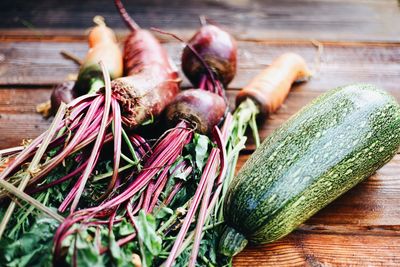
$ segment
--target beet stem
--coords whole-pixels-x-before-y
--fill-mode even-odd
[[[146,211],[148,212],[146,213],[151,213],[153,209],[157,202],[158,198],[166,184],[168,180],[168,176],[167,176],[169,169],[170,171],[170,166],[175,160],[176,159],[172,160],[174,161],[170,160],[167,165],[169,167],[165,167],[164,169],[157,179],[157,181],[154,187],[156,189],[150,193],[153,193],[151,194],[152,198]]]
[[[10,183],[4,180],[0,180],[0,187],[2,187],[9,192],[19,198],[25,201],[36,208],[49,216],[54,219],[60,222],[63,222],[64,218],[38,201],[22,191],[17,188]]]
[[[114,2],[123,20],[129,29],[133,32],[134,32],[140,29],[140,27],[131,17],[128,13],[121,1],[122,0],[115,0]]]
[[[205,167],[204,168],[203,173],[190,206],[174,244],[170,252],[169,256],[163,265],[165,267],[171,267],[173,264],[177,255],[177,253],[182,243],[191,223],[194,216],[203,194],[207,183],[209,179],[214,179],[216,174],[217,164],[218,160],[216,160],[217,155],[219,152],[219,148],[213,148],[211,151]]]
[[[78,190],[73,201],[71,205],[71,213],[75,210],[77,206],[85,186],[91,172],[94,166],[95,161],[98,156],[101,145],[105,135],[105,131],[107,126],[107,122],[110,110],[112,96],[110,75],[104,63],[100,61],[100,65],[102,69],[103,74],[105,83],[105,103],[103,116],[98,137],[97,138],[89,160],[88,166],[87,166],[83,175],[82,181],[79,185]]]
[[[197,223],[195,231],[193,247],[189,261],[189,267],[194,267],[196,264],[199,248],[203,230],[204,223],[206,219],[206,215],[213,186],[214,179],[210,178],[207,183],[200,208],[199,214],[197,219]]]
[[[143,169],[135,180],[125,191],[115,198],[105,203],[97,208],[101,209],[105,209],[124,202],[141,190],[157,173],[159,170],[159,166],[163,166],[172,158],[176,158],[180,155],[183,148],[189,140],[191,135],[191,131],[187,131],[181,130],[180,134],[177,138],[173,139],[168,139],[176,141],[173,143],[169,143],[166,149],[162,146],[157,145],[155,150],[146,163]],[[153,168],[154,164],[158,168]]]
[[[63,150],[60,154],[53,158],[48,162],[44,165],[42,170],[34,176],[34,179],[39,179],[45,176],[67,157],[74,148],[81,140],[82,135],[84,135],[88,127],[90,122],[93,118],[93,116],[98,108],[102,102],[103,97],[99,97],[94,100],[87,113],[81,125],[75,134],[75,135],[71,141]]]
[[[24,147],[22,146],[16,146],[18,147],[7,148],[9,149],[4,149],[0,150],[0,157],[8,156],[13,154],[20,153],[22,150],[23,152]]]
[[[37,149],[38,146],[42,141],[47,131],[46,131],[30,143],[28,147],[23,150],[0,175],[0,180],[4,180],[12,171],[26,160],[29,158],[31,152]]]
[[[63,102],[59,108],[55,117],[43,140],[37,151],[34,156],[29,166],[24,174],[18,187],[18,190],[24,191],[28,183],[30,178],[32,177],[32,173],[36,171],[39,166],[40,162],[52,139],[56,133],[58,127],[61,122],[65,112],[66,106]],[[9,205],[0,224],[0,239],[5,230],[15,208],[16,203],[13,200]]]
[[[109,177],[113,175],[114,171],[112,169],[112,171],[98,175],[94,176],[93,178],[93,182],[96,182],[104,179]],[[133,166],[135,166],[132,164],[128,164],[124,166],[119,168],[118,171],[119,173],[124,171],[132,167]]]
[[[29,191],[30,196],[31,195],[40,192],[57,185],[62,183],[70,179],[75,176],[83,170],[86,166],[88,162],[86,160],[86,162],[82,164],[72,172],[59,179],[53,181],[49,183],[34,189]]]
[[[121,139],[122,131],[121,112],[120,107],[117,101],[118,100],[113,99],[112,100],[111,105],[112,103],[114,133],[113,132],[114,138],[114,159],[113,174],[111,178],[111,180],[106,191],[99,199],[100,200],[101,200],[108,196],[110,192],[112,192],[115,187],[116,181],[117,183],[118,174],[118,170],[120,165],[121,153]]]
[[[220,150],[220,164],[221,164],[220,168],[220,172],[218,176],[217,183],[218,184],[222,183],[222,181],[224,178],[226,174],[227,169],[227,165],[226,146],[226,142],[227,141],[223,140],[223,136],[221,132],[217,126],[214,126],[213,132],[214,138],[217,144],[217,146]]]
[[[128,146],[129,151],[130,151],[133,158],[136,164],[137,164],[141,161],[140,160],[137,155],[135,150],[131,143],[129,138],[127,134],[123,128],[123,127],[121,128],[122,132],[122,136],[125,142]]]

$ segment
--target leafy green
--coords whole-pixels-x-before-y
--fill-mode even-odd
[[[113,231],[110,233],[107,225],[103,225],[84,227],[78,224],[74,226],[76,231],[75,233],[70,235],[64,240],[62,245],[65,250],[67,250],[67,254],[65,258],[65,262],[68,266],[72,266],[75,257],[78,266],[111,266],[124,267],[133,266],[132,259],[132,253],[140,251],[137,242],[131,242],[121,247],[117,244],[117,239],[122,238],[135,232],[135,230],[131,224],[124,218],[121,222],[114,224]],[[103,248],[110,248],[106,253],[100,254],[98,243],[100,243]]]
[[[195,161],[196,167],[200,170],[202,170],[207,160],[209,154],[208,150],[210,142],[210,140],[207,136],[195,133],[194,137],[193,142],[195,146]]]
[[[158,255],[161,251],[162,245],[162,241],[161,237],[157,234],[156,229],[156,220],[151,214],[147,214],[142,210],[139,211],[139,216],[135,218],[135,222],[138,232],[138,237],[142,261],[143,266],[152,266],[153,261]]]
[[[66,259],[67,263],[71,266],[73,265],[74,257],[76,260],[77,266],[92,266],[97,267],[104,266],[103,259],[104,258],[100,257],[99,251],[94,244],[95,243],[87,242],[92,239],[88,231],[77,231],[74,235],[69,236],[75,238],[68,240],[67,244],[71,243],[68,250],[68,255]]]
[[[43,218],[38,218],[32,228],[27,232],[22,235],[19,239],[13,240],[9,238],[4,238],[0,240],[0,262],[8,267],[21,267],[28,266],[26,267],[37,266],[52,266],[52,254],[53,236],[59,224],[56,220],[45,217]]]

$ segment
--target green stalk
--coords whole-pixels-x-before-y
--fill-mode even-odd
[[[65,114],[66,104],[62,103],[58,110],[56,115],[47,133],[38,149],[33,158],[26,172],[22,177],[20,184],[17,189],[23,192],[34,172],[37,171],[40,161],[42,158],[44,153],[46,152],[47,148],[56,132],[59,124],[61,122],[64,115]],[[7,209],[3,219],[0,225],[0,240],[2,236],[10,219],[15,208],[15,202],[11,202]]]
[[[36,208],[33,206],[29,206],[29,207],[23,215],[22,217],[18,218],[18,223],[14,226],[13,227],[9,234],[9,236],[14,236],[14,235],[18,230],[24,222],[33,211]],[[46,205],[47,199],[48,199],[49,191],[48,191],[44,194],[40,194],[37,198],[38,201],[45,205]]]
[[[178,217],[178,213],[176,212],[157,230],[157,233],[160,234],[173,224],[177,219]],[[182,208],[186,210],[188,206],[192,199],[191,197],[181,208]]]
[[[60,223],[63,222],[64,218],[60,215],[33,198],[6,181],[1,179],[0,182],[0,186],[2,187],[10,193],[14,195],[20,199],[25,201],[36,208],[54,219],[60,222]]]
[[[131,152],[132,156],[133,157],[135,162],[136,162],[137,165],[140,161],[130,141],[128,136],[123,128],[122,129],[122,135],[125,142],[128,146],[129,151]]]
[[[121,158],[128,162],[130,165],[138,165],[138,162],[134,161],[133,161],[128,157],[122,153],[121,154]]]
[[[92,94],[96,93],[99,89],[105,86],[104,80],[103,80],[100,78],[93,78],[92,80],[91,78],[90,84],[90,88],[88,92],[88,94]]]
[[[113,175],[113,171],[109,171],[109,172],[95,176],[94,176],[93,180],[94,182],[104,179],[108,177],[111,177]],[[118,169],[118,173],[130,168],[131,166],[132,168],[133,164],[129,164],[127,165],[122,167]]]

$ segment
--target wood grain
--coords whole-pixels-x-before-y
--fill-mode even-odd
[[[212,0],[206,1],[198,0],[190,1],[178,0],[168,1],[167,5],[158,0],[139,0],[131,1],[125,0],[128,12],[144,27],[159,27],[164,29],[188,33],[199,26],[199,15],[205,15],[222,26],[227,28],[238,38],[247,40],[274,39],[306,40],[313,39],[327,40],[396,41],[400,41],[400,28],[394,25],[400,25],[399,8],[397,0],[382,0],[378,1],[362,0],[340,0],[328,1],[306,0],[285,0],[281,1],[267,0]],[[0,4],[0,36],[51,38],[64,35],[80,36],[84,35],[84,29],[92,27],[92,18],[96,15],[103,15],[111,27],[127,32],[111,0],[92,0],[88,1],[72,0],[53,1],[49,0],[35,1],[13,0],[2,0]]]
[[[335,43],[324,43],[324,49],[319,70],[310,82],[304,85],[307,91],[322,92],[337,86],[358,82],[367,82],[376,84],[392,92],[397,91],[400,83],[400,44],[373,44],[351,43]],[[87,51],[87,43],[81,42],[0,42],[0,85],[53,85],[62,81],[71,73],[76,74],[78,70],[76,64],[63,58],[60,54],[60,50],[66,50],[79,56],[83,57]],[[273,59],[282,53],[290,51],[298,53],[306,59],[310,67],[315,69],[316,48],[309,42],[298,43],[288,42],[240,42],[238,54],[238,70],[236,78],[230,85],[231,88],[240,88],[247,84],[259,71],[268,66]],[[180,66],[180,54],[183,45],[173,42],[164,45],[178,66]],[[184,79],[184,86],[189,86],[188,80]]]
[[[400,266],[400,236],[396,234],[392,236],[359,235],[347,234],[321,234],[305,233],[296,231],[288,236],[276,242],[270,244],[259,246],[250,246],[234,258],[234,266],[308,266],[312,267],[333,266]]]

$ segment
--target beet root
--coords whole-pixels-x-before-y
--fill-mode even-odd
[[[179,78],[177,73],[172,73],[166,70],[161,66],[154,66],[150,69],[145,69],[135,75],[120,78],[113,80],[111,84],[112,86],[113,97],[120,103],[122,111],[122,122],[127,126],[132,129],[149,120],[151,120],[161,114],[164,109],[175,97],[179,92]]]
[[[66,104],[70,103],[73,99],[74,100],[77,96],[76,92],[73,89],[74,85],[74,81],[66,81],[56,86],[53,90],[50,98],[51,104],[51,113],[55,115],[62,102]]]
[[[221,81],[224,86],[227,86],[232,80],[236,74],[237,62],[237,46],[236,42],[231,35],[218,27],[210,24],[200,28],[198,32],[189,40],[188,44],[192,46],[207,64],[216,76],[217,80]],[[186,46],[183,51],[181,60],[182,62],[182,70],[194,86],[199,86],[200,83],[204,75],[206,75],[207,71],[201,62],[194,54],[188,46]]]
[[[220,96],[214,93],[208,91],[196,89],[189,89],[178,94],[174,100],[166,109],[166,117],[168,122],[172,127],[182,120],[186,120],[194,126],[197,132],[204,134],[210,133],[214,126],[218,125],[223,118],[227,107],[225,100]]]

